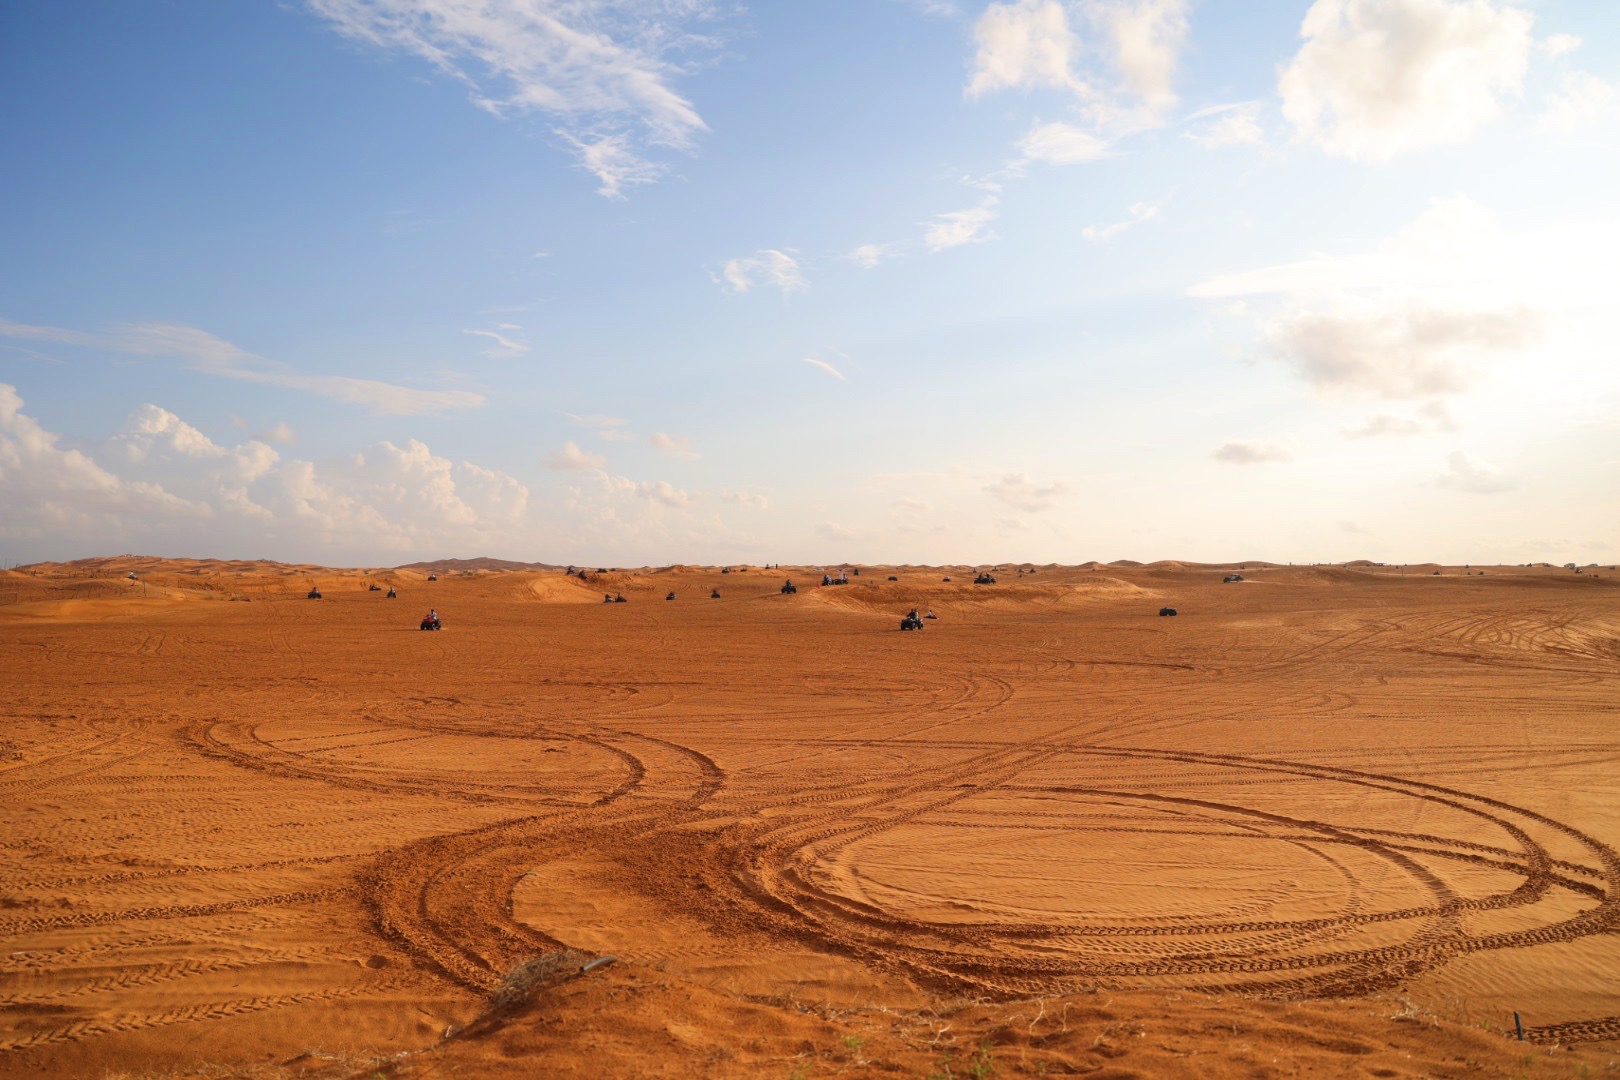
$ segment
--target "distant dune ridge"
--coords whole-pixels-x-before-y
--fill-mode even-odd
[[[1193,562],[859,566],[847,584],[821,586],[823,566],[561,567],[479,557],[371,568],[125,555],[0,571],[0,937],[0,1075],[173,1077],[702,1076],[1052,1076],[1136,1077],[1601,1075],[1620,1052],[1620,790],[1619,572],[1600,569]],[[910,608],[937,614],[918,633],[899,630]],[[417,629],[431,607],[444,629]]]

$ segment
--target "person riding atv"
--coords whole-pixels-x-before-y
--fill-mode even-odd
[[[435,610],[431,610],[421,619],[420,629],[425,631],[430,630],[436,631],[442,629],[441,621]]]

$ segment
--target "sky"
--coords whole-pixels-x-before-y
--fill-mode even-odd
[[[378,565],[459,555],[584,564],[1231,560],[1611,563],[1620,557],[1620,6],[1609,0],[754,0],[13,0],[0,8],[0,554],[4,564],[126,553]]]

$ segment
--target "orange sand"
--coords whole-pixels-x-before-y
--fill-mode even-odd
[[[1125,564],[997,572],[998,584],[974,587],[970,568],[865,567],[850,585],[818,589],[819,572],[677,568],[569,578],[557,570],[370,571],[128,558],[42,565],[0,579],[0,1075],[797,1076],[928,1075],[1251,1076],[1582,1075],[1620,1065],[1620,572],[1542,568],[1244,568],[1244,583],[1221,584],[1227,566]],[[580,953],[489,1016],[487,1002],[516,966],[567,949]],[[921,634],[896,629],[911,605],[939,613]],[[415,629],[429,605],[445,619],[439,634]],[[1505,1039],[1519,1010],[1533,1042]],[[584,957],[619,960],[578,975]]]

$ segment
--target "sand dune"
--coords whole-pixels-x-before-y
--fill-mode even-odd
[[[0,882],[0,1075],[303,1075],[914,1076],[1597,1075],[1620,1054],[1620,575],[1539,568],[1287,567],[1248,563],[1242,587],[1220,583],[1231,565],[1183,562],[1046,567],[977,587],[958,568],[868,567],[849,585],[821,588],[813,566],[736,572],[684,565],[567,577],[559,570],[332,568],[127,557],[34,566],[0,576]],[[940,614],[921,634],[895,629],[912,604]],[[414,628],[429,605],[446,618],[441,633]],[[1518,1010],[1533,1042],[1504,1038]]]

